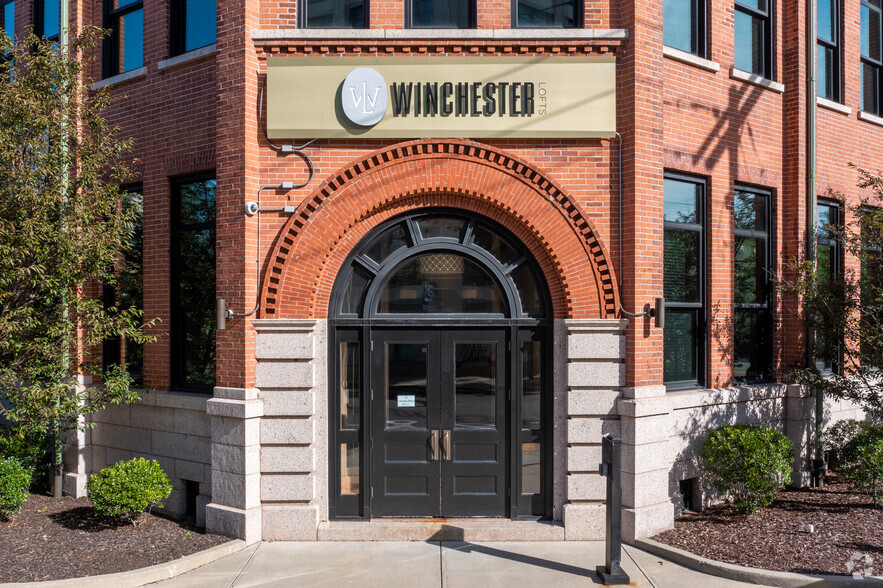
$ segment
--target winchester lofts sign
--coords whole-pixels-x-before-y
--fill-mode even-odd
[[[267,125],[270,138],[372,138],[513,137],[611,138],[615,132],[615,59],[611,57],[454,58],[436,57],[397,58],[308,58],[269,57],[267,67],[268,103]]]

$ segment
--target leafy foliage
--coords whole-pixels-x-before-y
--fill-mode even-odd
[[[44,432],[27,430],[14,426],[0,426],[0,457],[13,458],[32,471],[35,478],[47,473],[48,459],[48,437]]]
[[[810,262],[795,265],[799,277],[793,282],[779,284],[784,291],[802,299],[804,316],[816,333],[815,358],[818,362],[838,366],[837,374],[821,373],[813,367],[792,371],[795,381],[821,391],[830,397],[850,400],[861,405],[872,415],[883,413],[883,382],[879,371],[883,365],[883,256],[883,177],[858,168],[860,187],[868,190],[871,196],[864,198],[860,205],[847,209],[854,219],[843,226],[822,227],[834,238],[838,239],[847,253],[859,259],[861,270],[848,270],[837,276],[831,276],[823,262],[815,270]]]
[[[702,454],[705,460],[705,470],[715,488],[729,497],[741,512],[751,515],[758,507],[770,505],[775,498],[777,492],[791,476],[792,442],[780,432],[766,427],[738,424],[724,426],[712,431],[703,442]]]
[[[856,490],[870,494],[876,506],[878,500],[883,499],[883,426],[877,426],[865,421],[843,420],[832,426],[828,432],[828,443],[837,464],[837,469],[845,473]]]
[[[18,513],[28,498],[28,489],[31,482],[32,472],[16,460],[12,458],[0,457],[0,517],[8,517]]]
[[[829,451],[829,457],[832,467],[837,469],[842,461],[842,457],[843,451],[847,444],[862,432],[872,425],[866,421],[861,421],[853,419],[844,419],[828,427],[825,432],[825,437],[826,445]]]
[[[90,389],[77,385],[77,374],[102,372],[91,352],[104,340],[118,335],[137,343],[151,340],[145,335],[139,308],[105,308],[96,292],[98,283],[115,284],[124,246],[132,237],[134,222],[133,206],[119,206],[124,196],[118,185],[131,177],[123,159],[131,144],[120,140],[101,115],[110,102],[107,92],[92,91],[84,73],[89,61],[82,57],[83,50],[97,43],[102,33],[97,29],[88,29],[70,45],[70,54],[33,35],[14,45],[5,35],[0,35],[0,54],[10,58],[0,63],[0,197],[0,400],[0,414],[29,431],[47,431],[62,421],[100,410],[108,404],[137,399],[125,370],[117,366],[102,374],[103,387]]]
[[[93,503],[96,515],[121,516],[129,519],[133,524],[137,524],[143,512],[151,509],[155,506],[162,507],[162,502],[170,495],[172,487],[165,473],[156,461],[139,458],[123,461],[108,467],[91,476],[87,484],[88,496]]]

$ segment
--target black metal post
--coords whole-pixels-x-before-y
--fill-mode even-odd
[[[607,478],[606,523],[606,535],[605,566],[597,566],[596,571],[603,583],[608,584],[626,584],[630,583],[630,577],[621,569],[622,533],[622,500],[621,477],[621,439],[605,434],[602,439],[602,462],[599,466],[599,474]]]

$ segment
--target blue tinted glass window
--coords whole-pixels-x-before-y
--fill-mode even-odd
[[[59,35],[60,27],[60,4],[59,0],[42,0],[42,31],[38,31],[44,38],[51,39]]]
[[[762,23],[759,18],[740,11],[735,11],[735,64],[738,69],[759,75],[764,75],[763,66]]]
[[[836,101],[840,101],[840,64],[839,25],[839,0],[817,0],[817,95],[823,98]]]
[[[185,17],[186,21],[184,51],[189,51],[212,44],[216,42],[216,0],[186,0],[185,11]]]
[[[7,2],[3,7],[3,31],[10,37],[14,36],[15,6],[15,2]]]
[[[119,73],[130,71],[143,66],[143,10],[137,10],[121,17],[120,22],[120,26],[116,33],[119,39],[121,49],[119,63]]]
[[[305,15],[304,22],[306,27],[311,28],[365,28],[365,2],[361,0],[306,0],[303,4]]]
[[[663,37],[665,45],[690,53],[698,54],[698,45],[697,0],[663,0]]]
[[[833,42],[835,39],[835,20],[833,11],[836,3],[831,0],[817,0],[817,36],[821,39]]]
[[[577,26],[577,3],[572,0],[568,1],[546,0],[517,0],[517,27],[556,27],[569,28]]]

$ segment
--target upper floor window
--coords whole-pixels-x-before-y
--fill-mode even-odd
[[[103,63],[103,74],[105,78],[143,67],[143,0],[104,0],[104,27],[111,30],[110,35],[104,40]]]
[[[172,386],[176,389],[210,391],[215,383],[215,246],[216,182],[213,175],[199,175],[175,180],[172,185],[171,286],[171,366]]]
[[[734,375],[736,381],[750,382],[767,381],[771,376],[771,353],[770,282],[770,264],[771,260],[770,243],[770,195],[756,190],[736,189],[734,197]]]
[[[367,0],[301,0],[301,26],[308,28],[365,28],[367,24]]]
[[[705,5],[704,0],[663,0],[663,40],[665,45],[689,53],[705,58]]]
[[[36,34],[48,40],[56,41],[59,37],[60,29],[60,0],[36,0],[34,7],[34,26]]]
[[[580,21],[578,11],[581,6],[576,0],[514,0],[513,19],[516,27],[524,28],[529,27],[540,27],[573,28],[579,26]]]
[[[817,95],[823,98],[835,101],[840,101],[840,49],[839,0],[817,0]]]
[[[701,180],[685,176],[667,176],[664,180],[664,290],[666,317],[664,331],[664,380],[670,389],[700,386],[704,378],[705,336],[705,306],[704,204],[705,196],[705,183]]]
[[[739,69],[765,78],[772,79],[772,20],[770,0],[736,0],[735,5],[735,12],[734,16],[735,26],[735,67]]]
[[[881,67],[883,63],[881,56],[881,0],[861,0],[861,64],[862,110],[871,114],[880,115],[881,111],[880,97],[881,91]]]
[[[407,0],[406,26],[414,28],[474,28],[476,20],[476,0]]]
[[[2,8],[2,31],[12,39],[14,39],[15,25],[15,0],[0,0],[0,8]]]
[[[171,55],[178,55],[216,43],[216,0],[172,0],[170,7],[171,13],[171,25],[170,29]]]

